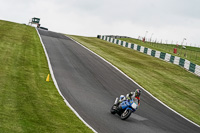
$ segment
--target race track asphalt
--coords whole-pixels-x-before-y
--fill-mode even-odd
[[[131,117],[124,121],[120,119],[119,115],[113,115],[110,113],[110,109],[114,102],[115,98],[122,94],[126,95],[128,92],[133,91],[139,87],[110,65],[89,51],[67,37],[61,34],[49,31],[39,30],[39,33],[46,48],[56,80],[62,94],[65,98],[81,117],[92,127],[99,133],[128,133],[126,132],[142,133],[200,133],[200,128],[189,122],[173,112],[161,104],[144,91],[142,92],[141,99],[141,105],[137,111],[131,115]]]

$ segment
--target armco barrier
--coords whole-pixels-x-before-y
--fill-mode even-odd
[[[164,53],[159,51],[153,50],[149,48],[144,47],[137,44],[129,43],[128,42],[115,39],[116,38],[128,38],[130,37],[122,36],[115,36],[111,35],[107,36],[103,35],[98,35],[97,37],[101,39],[115,44],[120,45],[124,47],[130,48],[146,54],[152,56],[166,61],[178,65],[195,74],[199,76],[200,76],[200,66],[193,63],[185,59],[176,56],[170,55],[172,54]]]

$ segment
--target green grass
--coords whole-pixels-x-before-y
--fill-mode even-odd
[[[92,37],[84,37],[80,36],[68,35],[107,60],[117,67],[142,86],[152,94],[166,104],[175,110],[196,123],[200,125],[200,78],[178,66],[161,60],[147,55],[134,50],[130,49],[111,43]]]
[[[178,47],[176,47],[176,45],[169,44],[165,44],[155,43],[145,42],[145,43],[140,40],[131,38],[118,38],[118,40],[122,40],[128,42],[141,45],[142,46],[153,49],[159,51],[166,53],[169,53],[175,56],[179,56],[180,57],[188,60],[196,64],[200,65],[200,48],[194,47],[186,46],[185,45],[186,49],[183,49],[180,44]],[[177,53],[178,54],[174,54],[173,52],[174,48],[177,48]]]
[[[49,71],[46,58],[43,49],[36,31],[33,27],[28,26],[4,21],[0,20],[0,132],[3,133],[16,132],[14,133],[29,132],[40,133],[51,132],[71,132],[79,133],[88,132],[92,132],[89,128],[84,125],[65,104],[62,98],[59,94],[52,81],[46,82],[45,80]]]

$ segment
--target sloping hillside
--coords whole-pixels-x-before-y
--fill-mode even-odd
[[[35,28],[28,26],[10,22],[0,20],[0,88],[0,132],[7,132],[5,133],[14,132],[80,132],[92,132],[89,128],[84,125],[65,104],[62,98],[59,94],[52,81],[46,82],[45,80],[49,71],[45,55],[41,44]]]

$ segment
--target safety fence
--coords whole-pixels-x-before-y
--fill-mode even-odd
[[[102,35],[98,35],[97,37],[103,40],[116,44],[121,45],[121,46],[133,49],[146,54],[152,56],[172,63],[178,65],[195,74],[199,76],[200,76],[200,66],[189,61],[190,60],[184,59],[176,56],[170,55],[172,54],[164,53],[159,51],[153,50],[149,48],[144,47],[137,44],[129,43],[125,41],[115,39],[115,36],[108,36]]]

